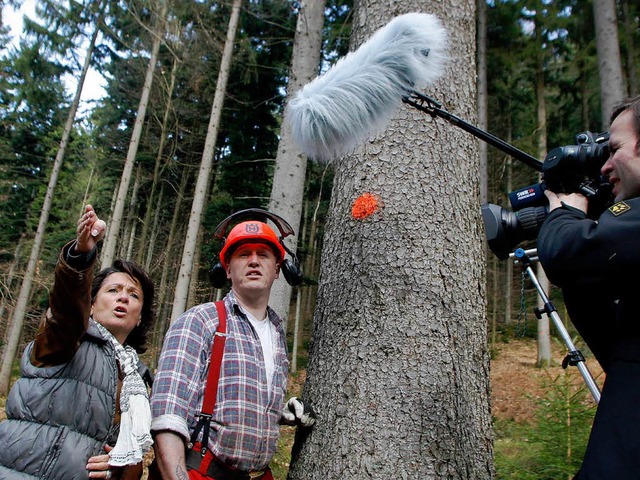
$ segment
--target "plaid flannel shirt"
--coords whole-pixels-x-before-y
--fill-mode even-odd
[[[244,471],[260,470],[266,467],[275,453],[279,431],[279,422],[286,392],[288,367],[287,349],[282,322],[272,309],[268,308],[268,316],[277,331],[274,337],[275,369],[271,391],[267,387],[266,372],[259,338],[240,307],[234,295],[231,291],[224,299],[227,315],[227,336],[209,437],[208,447],[213,454],[231,466]],[[207,303],[192,308],[176,319],[167,332],[154,382],[151,403],[153,419],[152,431],[170,430],[189,440],[202,408],[214,334],[218,326],[217,312],[214,303]]]

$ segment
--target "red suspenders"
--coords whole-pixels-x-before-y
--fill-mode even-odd
[[[190,439],[190,444],[188,451],[192,449],[196,444],[197,438],[201,430],[203,432],[202,441],[198,446],[199,453],[204,457],[207,451],[209,436],[210,423],[216,400],[218,383],[219,379],[226,338],[226,309],[223,301],[218,301],[215,303],[218,314],[219,325],[214,335],[213,345],[202,408],[199,420]]]
[[[229,473],[229,467],[216,467],[215,458],[207,448],[209,437],[210,424],[216,400],[218,384],[226,339],[226,309],[223,301],[217,301],[216,308],[218,313],[219,325],[215,333],[213,344],[201,414],[190,440],[190,444],[186,451],[186,464],[189,469],[199,472],[190,472],[190,478],[212,478],[223,472]],[[264,471],[245,473],[236,472],[233,476],[226,476],[223,478],[256,478],[274,480],[268,467]],[[201,430],[203,432],[202,443],[196,441]],[[217,472],[213,474],[210,470]]]

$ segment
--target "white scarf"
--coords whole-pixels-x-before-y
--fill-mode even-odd
[[[120,407],[121,413],[120,430],[116,444],[110,453],[110,466],[120,466],[133,465],[142,461],[145,452],[149,450],[153,442],[150,432],[151,418],[151,413],[147,388],[137,369],[138,361],[138,355],[132,347],[121,345],[109,331],[101,323],[96,322],[98,329],[114,348],[116,359],[124,375],[120,397]]]

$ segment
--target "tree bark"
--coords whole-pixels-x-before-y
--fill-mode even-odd
[[[616,0],[595,0],[593,2],[599,77],[602,114],[602,131],[607,130],[609,126],[609,117],[614,106],[626,96],[622,68],[618,34],[616,7]]]
[[[634,17],[630,11],[628,0],[621,0],[621,6],[623,14],[624,29],[627,48],[627,74],[629,89],[629,95],[633,97],[638,95],[640,86],[638,76],[638,68],[634,60],[636,57],[636,51],[634,39],[634,34],[636,31],[635,23],[637,23],[636,17]]]
[[[297,234],[296,238],[290,237],[284,240],[291,251],[296,252],[302,208],[307,159],[298,149],[292,139],[291,128],[288,122],[284,122],[281,129],[281,136],[277,152],[273,184],[268,210],[279,215],[287,220]],[[292,98],[302,86],[309,82],[318,72],[322,42],[322,29],[324,22],[324,10],[325,0],[300,1],[293,49],[291,70],[287,90],[288,99]],[[285,321],[288,316],[291,294],[291,288],[283,278],[273,284],[269,304]]]
[[[188,168],[185,168],[182,173],[181,181],[177,196],[164,251],[164,257],[161,277],[158,289],[157,302],[158,307],[157,317],[154,328],[153,340],[153,344],[155,348],[156,355],[154,355],[154,367],[162,346],[162,340],[167,329],[168,325],[167,316],[168,318],[170,310],[167,300],[168,296],[167,291],[173,280],[170,278],[175,266],[173,253],[178,252],[178,248],[174,244],[174,239],[176,238],[182,203],[187,184],[191,176]]]
[[[491,421],[489,401],[489,361],[485,310],[484,245],[479,206],[479,166],[477,141],[452,126],[402,106],[387,129],[356,152],[337,162],[322,255],[319,291],[309,363],[303,397],[317,407],[320,417],[311,432],[297,431],[289,479],[300,479],[493,478]],[[443,77],[428,92],[464,118],[476,118],[475,65],[475,0],[436,3],[423,0],[399,2],[356,1],[352,42],[355,46],[397,14],[425,10],[440,16],[450,34],[450,57]],[[362,220],[351,215],[353,201],[365,192],[378,197],[379,209]]]
[[[229,74],[233,50],[233,46],[239,21],[239,17],[242,0],[234,0],[219,72],[202,159],[196,185],[182,257],[178,278],[175,291],[171,316],[171,322],[185,311],[193,269],[195,251],[199,233],[204,205],[207,196],[209,180],[211,175],[214,152]]]
[[[488,88],[486,59],[487,45],[487,7],[486,0],[477,0],[477,71],[478,127],[486,132],[488,128]],[[482,205],[488,202],[488,169],[487,153],[488,147],[487,143],[483,141],[479,141],[480,177],[480,202]]]
[[[546,118],[547,112],[545,94],[544,61],[544,42],[542,32],[543,28],[542,21],[542,2],[537,2],[537,14],[535,23],[536,41],[536,51],[537,59],[535,80],[536,80],[537,120],[537,148],[538,158],[543,159],[547,156],[547,123]],[[544,315],[537,320],[537,366],[542,367],[549,366],[551,361],[551,350],[549,320],[548,316]],[[549,292],[549,282],[540,263],[538,263],[536,269],[538,280],[543,290],[547,293]],[[538,308],[544,308],[542,300],[538,295],[537,304]]]

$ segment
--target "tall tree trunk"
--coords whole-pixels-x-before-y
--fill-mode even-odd
[[[401,106],[387,130],[336,164],[333,190],[325,234],[312,346],[303,397],[312,401],[322,416],[310,433],[298,430],[289,479],[315,479],[408,478],[493,479],[491,420],[489,402],[489,361],[485,310],[484,249],[479,206],[479,167],[477,141],[444,121],[434,121],[423,114]],[[475,59],[475,0],[460,0],[440,3],[423,0],[396,2],[365,0],[356,2],[351,44],[356,45],[398,13],[427,10],[443,19],[450,34],[450,57],[443,77],[429,92],[464,118],[476,118]],[[365,192],[379,196],[378,210],[362,220],[351,215],[353,201]]]
[[[512,313],[513,291],[512,287],[513,283],[513,262],[510,260],[506,262],[505,288],[504,290],[505,310],[504,321],[506,326],[512,324]],[[509,156],[506,158],[507,192],[513,191],[513,159]],[[511,138],[511,125],[509,125],[509,129],[508,142]]]
[[[196,185],[182,257],[174,296],[171,320],[176,318],[185,311],[191,278],[193,272],[194,256],[200,228],[205,201],[207,197],[209,180],[211,174],[215,147],[231,64],[234,43],[239,20],[240,8],[243,0],[234,0],[221,61],[208,129],[201,163]]]
[[[638,74],[638,67],[634,59],[636,58],[636,52],[634,38],[634,34],[636,30],[637,17],[634,17],[630,12],[628,0],[621,0],[621,6],[623,14],[624,30],[627,49],[627,73],[629,89],[629,96],[637,96],[640,88]]]
[[[159,138],[158,150],[156,156],[151,191],[148,200],[143,222],[143,229],[141,235],[140,243],[141,247],[137,254],[138,262],[148,265],[150,261],[149,255],[144,259],[144,253],[149,251],[146,247],[149,235],[152,212],[159,210],[153,208],[154,202],[157,202],[155,198],[160,176],[160,169],[164,155],[164,148],[167,138],[167,127],[170,114],[172,110],[172,97],[175,86],[178,67],[178,59],[174,57],[169,83],[166,94],[167,100],[162,120]]]
[[[195,245],[194,254],[193,253],[192,273],[185,308],[189,308],[189,306],[195,305],[198,303],[197,298],[199,283],[199,278],[198,274],[200,267],[200,263],[201,247],[203,238],[202,231],[199,231],[198,234],[199,238]]]
[[[616,0],[594,0],[593,3],[596,40],[600,86],[600,93],[602,112],[602,131],[609,128],[609,117],[614,106],[626,96],[622,68],[618,34],[616,7]]]
[[[305,300],[309,289],[302,286],[296,294],[296,311],[294,320],[292,333],[293,337],[293,342],[291,350],[291,372],[294,373],[297,371],[297,362],[300,334],[300,329],[301,321],[304,315],[302,307],[303,303],[303,297]],[[299,231],[299,239],[302,245],[306,245],[309,219],[309,210],[311,202],[309,198],[304,199],[303,223]],[[305,264],[308,262],[302,262],[303,271],[305,271]],[[307,182],[310,176],[307,172]],[[309,253],[309,248],[307,248],[307,252]]]
[[[170,311],[167,299],[168,286],[172,284],[171,273],[174,268],[174,257],[173,253],[178,251],[178,248],[174,246],[174,241],[176,237],[178,229],[178,223],[182,208],[182,202],[186,188],[187,183],[190,177],[189,169],[184,169],[182,175],[181,181],[166,243],[162,272],[158,292],[158,297],[157,304],[161,307],[154,329],[153,343],[155,348],[154,365],[161,350],[162,344],[162,340],[167,329],[168,323],[167,319]]]
[[[486,0],[477,0],[477,71],[478,125],[479,128],[486,131],[488,128],[488,88],[486,58],[487,44],[487,7]],[[483,205],[487,203],[488,199],[488,175],[487,146],[486,142],[480,141],[479,146],[480,172],[480,204]]]
[[[285,218],[291,225],[298,237],[306,172],[307,159],[294,144],[289,123],[283,122],[276,160],[273,183],[269,206],[269,210]],[[293,48],[290,76],[287,88],[288,98],[292,98],[302,86],[309,82],[318,72],[322,42],[322,32],[324,21],[324,12],[325,0],[307,0],[300,2]],[[284,279],[274,283],[270,298],[270,306],[286,320],[289,310],[291,288]],[[285,241],[290,249],[295,253],[297,246],[297,238],[288,237]]]
[[[10,317],[13,310],[11,307],[13,304],[13,285],[14,277],[20,262],[20,252],[24,244],[25,240],[24,234],[22,234],[17,244],[13,255],[13,259],[9,268],[3,288],[4,288],[6,293],[3,294],[0,304],[0,322],[4,327],[2,335],[3,340],[1,344],[6,345],[10,329],[11,319]],[[4,321],[5,315],[7,316],[7,322]]]
[[[157,30],[155,35],[148,67],[131,138],[120,182],[113,213],[103,245],[101,261],[103,267],[109,267],[113,262],[120,235],[120,228],[123,221],[123,214],[129,187],[141,137],[151,90],[153,82],[154,73],[163,36],[167,12],[167,2],[163,0],[161,4],[161,10],[157,22]]]
[[[78,211],[78,218],[80,218],[84,212],[85,204],[86,206],[88,200],[92,182],[95,171],[95,158],[92,164],[89,177],[85,190],[83,197],[82,204]]]
[[[83,66],[74,97],[72,101],[51,173],[30,255],[12,319],[8,340],[2,359],[2,366],[0,370],[0,395],[5,395],[8,391],[13,363],[18,349],[28,302],[31,294],[31,288],[35,275],[37,263],[42,247],[53,200],[53,196],[69,142],[82,91],[99,31],[100,20],[97,18],[95,28],[88,46]]]
[[[153,259],[155,248],[155,243],[158,235],[160,220],[160,214],[162,207],[163,198],[164,192],[164,188],[161,187],[156,204],[154,210],[153,226],[151,230],[150,240],[148,241],[148,245],[144,252],[145,260],[144,267],[147,272],[149,272],[151,267],[151,260]]]
[[[117,181],[115,186],[114,189],[111,200],[108,215],[107,226],[110,225],[115,207],[122,178],[120,177]]]
[[[547,132],[546,111],[544,65],[543,59],[544,57],[542,34],[542,3],[538,2],[537,16],[535,24],[537,43],[536,47],[537,57],[536,73],[535,77],[536,83],[537,115],[537,126],[538,158],[545,158],[547,153]],[[549,366],[551,362],[551,349],[549,323],[549,319],[547,315],[542,315],[537,324],[537,365],[543,367]],[[540,263],[538,263],[536,269],[537,276],[540,283],[541,287],[545,292],[549,293],[549,282]],[[542,299],[538,297],[537,302],[538,308],[543,308],[544,306]]]
[[[136,215],[137,207],[138,193],[141,181],[141,167],[139,164],[138,166],[129,204],[127,225],[125,231],[126,242],[123,242],[120,255],[127,260],[131,260],[133,249],[135,242],[135,238],[138,220]]]

